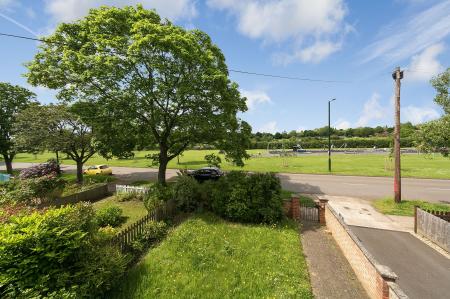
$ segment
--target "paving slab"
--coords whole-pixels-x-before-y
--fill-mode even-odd
[[[321,226],[316,223],[305,223],[302,228],[302,232],[301,236],[303,249],[306,258],[314,296],[319,299],[332,299],[336,298],[361,299],[369,298],[358,280],[350,265],[335,242],[331,235],[326,232],[325,227]]]

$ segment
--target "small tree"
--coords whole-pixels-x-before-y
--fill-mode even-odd
[[[205,155],[205,161],[207,162],[208,166],[213,167],[220,167],[220,163],[222,162],[220,157],[213,153],[211,154]]]
[[[18,117],[15,129],[18,142],[18,146],[31,151],[41,150],[47,150],[64,153],[77,163],[77,182],[81,183],[83,180],[83,166],[96,152],[93,143],[93,136],[91,127],[84,123],[78,115],[73,111],[76,111],[75,107],[69,107],[62,105],[50,105],[46,106],[32,105],[21,113]]]
[[[6,167],[7,172],[11,174],[13,170],[12,165],[13,158],[16,154],[16,149],[14,145],[13,131],[13,127],[18,113],[32,103],[35,97],[35,94],[25,88],[7,83],[0,82],[0,154],[2,154]]]

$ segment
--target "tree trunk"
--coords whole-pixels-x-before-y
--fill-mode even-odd
[[[57,151],[55,151],[56,156],[57,170],[57,174],[60,175],[61,173],[60,163],[59,158],[59,152]]]
[[[160,145],[159,163],[158,178],[158,183],[163,184],[161,185],[166,185],[166,172],[168,161],[169,163],[167,152],[167,147],[163,146],[165,145]]]
[[[83,180],[83,162],[81,161],[76,161],[76,165],[77,167],[76,171],[77,175],[77,182],[78,184],[82,184]]]
[[[13,160],[12,156],[10,156],[3,154],[3,156],[5,163],[7,173],[11,175],[13,174],[12,160]]]

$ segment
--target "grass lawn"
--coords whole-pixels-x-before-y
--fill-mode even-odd
[[[123,211],[123,216],[126,217],[126,221],[118,228],[120,230],[125,228],[138,220],[143,217],[148,213],[142,201],[137,200],[133,200],[121,202],[119,202],[115,196],[111,196],[96,202],[93,205],[96,210],[112,206],[116,206],[120,207]]]
[[[128,273],[121,286],[113,292],[113,298],[313,298],[306,263],[302,253],[296,223],[288,222],[278,226],[248,225],[227,222],[210,213],[193,216],[173,230],[161,244],[150,250],[143,260]]]
[[[450,211],[450,205],[446,204],[432,203],[419,200],[402,200],[402,202],[398,204],[394,202],[393,198],[385,198],[377,200],[373,202],[373,206],[380,212],[384,214],[404,216],[414,216],[414,206],[419,206],[423,209],[445,211]]]
[[[294,173],[328,174],[327,161],[327,155],[306,155],[298,157],[258,157],[258,153],[264,154],[267,150],[248,150],[249,154],[257,156],[245,161],[246,165],[242,168],[234,166],[226,162],[222,155],[222,168],[225,170],[241,170],[268,172],[266,171]],[[332,156],[333,166],[333,174],[352,175],[379,176],[392,176],[394,171],[385,169],[388,163],[387,155],[377,154],[336,154]],[[450,179],[450,159],[437,155],[404,154],[402,157],[402,177],[437,178]],[[204,155],[212,153],[218,153],[218,150],[188,150],[180,158],[179,165],[176,158],[169,163],[169,168],[184,168],[193,169],[205,166]],[[150,151],[140,151],[135,153],[135,157],[129,160],[123,159],[116,159],[106,160],[96,155],[91,158],[86,165],[107,163],[112,166],[145,167],[150,167],[150,161],[144,157],[150,153],[155,153]],[[14,161],[17,162],[43,162],[54,156],[51,152],[37,155],[27,154],[18,154]],[[74,164],[73,160],[61,160],[65,164]]]

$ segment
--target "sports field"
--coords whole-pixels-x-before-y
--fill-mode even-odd
[[[221,167],[225,170],[244,170],[248,171],[298,173],[321,174],[328,174],[328,155],[304,155],[296,157],[266,157],[267,150],[249,150],[248,153],[252,155],[243,168],[237,167],[227,162],[221,154],[222,161]],[[381,154],[334,154],[332,158],[332,174],[370,176],[393,176],[392,163],[387,155]],[[431,178],[450,179],[450,159],[437,155],[403,154],[402,159],[402,177]],[[176,158],[169,163],[169,168],[182,168],[193,169],[205,166],[204,156],[211,153],[218,153],[218,150],[188,150],[179,158],[179,165]],[[150,161],[144,157],[152,151],[137,151],[133,160],[118,159],[106,160],[98,156],[92,157],[86,165],[107,163],[112,166],[143,167],[150,167]],[[29,154],[18,154],[14,162],[43,162],[54,156],[53,152],[35,155]],[[73,160],[63,159],[62,164],[74,164]]]

